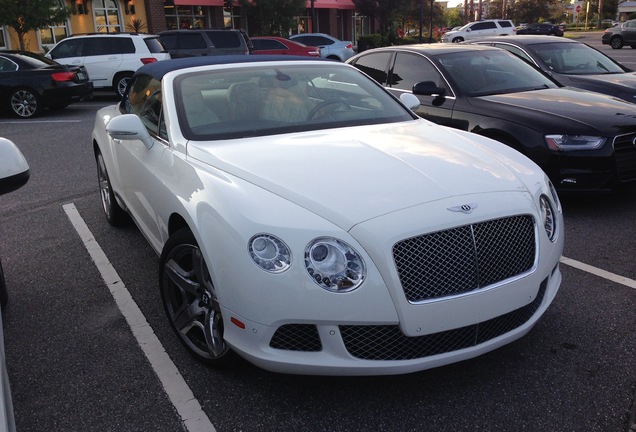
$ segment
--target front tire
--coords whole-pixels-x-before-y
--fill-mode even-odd
[[[116,75],[113,81],[113,87],[116,93],[121,98],[125,92],[127,85],[129,81],[132,76],[132,73],[121,73]]]
[[[124,224],[127,219],[127,214],[119,205],[116,200],[105,164],[104,159],[100,151],[96,151],[96,159],[99,187],[102,206],[105,216],[109,224],[113,226],[120,226]]]
[[[42,104],[39,95],[31,89],[23,88],[13,89],[9,97],[10,108],[14,115],[23,118],[31,118],[36,116],[42,111]]]
[[[610,41],[610,46],[614,49],[621,49],[623,46],[623,41],[621,37],[615,36]]]
[[[453,39],[452,38],[452,43],[459,43],[464,41],[464,38],[462,37],[457,37]]]
[[[236,356],[224,339],[224,323],[215,289],[201,251],[191,231],[185,228],[176,232],[168,239],[161,254],[159,279],[162,302],[170,324],[181,342],[198,361],[211,366],[225,366]]]

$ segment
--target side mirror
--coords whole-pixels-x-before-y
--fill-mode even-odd
[[[30,171],[28,163],[16,145],[11,141],[4,138],[0,138],[0,195],[11,192],[21,187],[26,184],[30,176]]]
[[[111,119],[106,126],[106,131],[113,139],[122,140],[141,140],[148,149],[152,148],[154,142],[145,126],[139,117],[134,114],[125,114]]]
[[[413,110],[417,109],[420,105],[420,102],[418,98],[414,95],[410,93],[402,93],[399,98],[401,102],[405,105],[410,109]]]
[[[439,87],[432,81],[424,81],[415,84],[412,89],[413,94],[418,95],[438,96],[443,97],[447,89]]]

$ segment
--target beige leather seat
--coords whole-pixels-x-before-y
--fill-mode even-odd
[[[234,83],[229,87],[227,96],[231,120],[237,120],[246,121],[259,119],[263,105],[262,99],[261,95],[262,91],[258,84],[251,82]]]

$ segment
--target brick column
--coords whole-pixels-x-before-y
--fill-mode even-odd
[[[145,10],[146,10],[147,28],[148,33],[152,34],[156,34],[159,32],[167,29],[166,22],[163,5],[163,0],[144,0]]]

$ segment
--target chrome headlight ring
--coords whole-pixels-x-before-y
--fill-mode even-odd
[[[287,270],[291,265],[291,252],[287,245],[277,237],[269,234],[260,233],[254,236],[248,241],[248,248],[250,256],[257,265],[264,270],[271,273],[281,273]]]
[[[309,243],[305,250],[305,265],[308,273],[319,286],[328,291],[341,293],[351,291],[359,287],[363,282],[366,276],[366,267],[362,258],[355,249],[343,241],[329,237],[320,237]]]
[[[555,241],[557,237],[557,218],[555,210],[550,199],[545,195],[541,195],[539,198],[541,221],[545,230],[546,234],[551,242]]]

